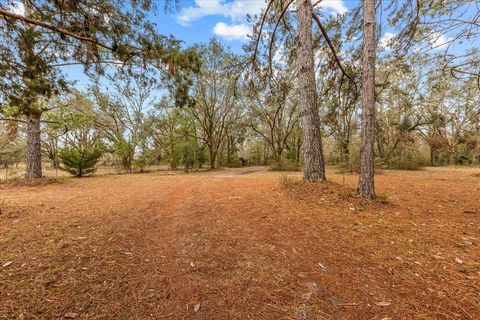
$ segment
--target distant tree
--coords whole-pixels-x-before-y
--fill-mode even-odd
[[[19,137],[19,133],[18,131],[20,128],[16,122],[12,122],[5,124],[0,122],[0,165],[4,166],[8,166],[13,163],[18,164],[25,156],[25,141]]]
[[[254,30],[254,41],[248,49],[252,52],[251,64],[256,68],[260,59],[260,49],[264,48],[268,51],[266,58],[270,66],[275,64],[274,57],[284,48],[290,49],[292,58],[289,62],[297,66],[297,84],[299,92],[299,105],[301,112],[301,118],[304,170],[304,181],[325,181],[326,179],[321,132],[320,120],[317,101],[315,65],[314,57],[316,45],[324,45],[331,54],[331,60],[350,81],[354,81],[344,68],[334,43],[327,32],[328,28],[319,16],[321,1],[302,0],[290,1],[277,1],[271,0],[266,2],[266,7],[259,18]],[[317,26],[320,36],[314,38],[312,27],[313,22]],[[290,9],[295,3],[295,10]],[[295,25],[297,30],[293,32]],[[266,25],[272,26],[267,29]],[[324,41],[320,42],[321,37]]]
[[[184,167],[184,171],[188,173],[189,171],[193,169],[196,164],[197,160],[196,154],[197,148],[196,143],[192,140],[186,140],[188,141],[179,142],[175,148],[176,156],[179,160],[180,164]]]
[[[478,130],[478,124],[480,120],[480,107],[479,90],[476,76],[472,75],[469,77],[461,80],[445,76],[439,71],[430,75],[427,83],[429,87],[427,105],[426,103],[424,112],[428,115],[424,125],[420,129],[421,135],[425,138],[432,151],[431,162],[434,161],[440,152],[444,152],[446,156],[447,164],[452,165],[456,163],[455,158],[461,156],[460,146],[465,144],[463,157],[470,150],[474,151],[477,145],[477,140],[480,136]],[[471,161],[475,161],[475,155],[472,155]]]
[[[42,114],[50,108],[43,103],[51,97],[67,90],[68,82],[59,68],[66,65],[79,64],[84,65],[86,71],[102,73],[109,65],[121,65],[125,67],[148,62],[175,80],[173,85],[178,103],[183,105],[189,98],[185,93],[188,80],[180,70],[195,66],[197,61],[193,52],[183,51],[178,41],[170,37],[161,36],[147,20],[146,15],[152,8],[152,1],[121,1],[103,0],[93,3],[89,0],[69,1],[4,1],[0,3],[0,30],[2,34],[0,42],[0,112],[5,116],[25,122],[27,126],[27,164],[26,177],[31,178],[42,177],[41,156],[41,130]]]
[[[259,78],[258,82],[263,82],[256,85],[254,89],[250,89],[248,95],[249,99],[246,104],[249,117],[248,126],[262,139],[268,144],[274,157],[275,165],[282,170],[282,157],[288,146],[288,139],[298,124],[300,117],[300,113],[298,107],[297,89],[295,85],[295,71],[286,69],[288,70],[278,71],[275,77],[267,80],[261,77]]]
[[[56,114],[57,119],[61,119],[66,129],[59,139],[58,154],[58,158],[61,165],[60,168],[78,177],[90,174],[96,171],[95,166],[99,160],[103,153],[102,132],[95,127],[96,115],[92,102],[83,96],[78,92],[70,98],[70,106]]]
[[[98,110],[96,121],[95,121],[97,128],[103,132],[111,144],[113,151],[120,161],[123,169],[130,172],[135,155],[147,138],[147,111],[153,109],[157,98],[156,94],[159,90],[159,86],[152,70],[148,71],[134,68],[134,73],[125,73],[120,70],[111,74],[106,75],[109,84],[107,89],[103,89],[99,83],[96,83],[92,90]]]
[[[341,163],[348,164],[351,156],[351,145],[358,126],[358,121],[356,113],[360,96],[360,92],[356,86],[351,82],[344,80],[341,74],[337,73],[323,84],[324,87],[322,91],[329,91],[321,95],[320,107],[323,108],[322,119],[330,136],[334,138],[335,142],[338,147],[339,153],[339,159]],[[336,94],[331,94],[332,91],[339,92]]]
[[[235,95],[236,81],[238,74],[238,70],[234,67],[238,62],[236,57],[225,49],[219,41],[215,40],[211,40],[208,45],[201,45],[196,48],[202,60],[202,65],[199,72],[193,77],[192,90],[192,96],[195,102],[194,106],[185,110],[189,114],[194,118],[198,132],[195,137],[203,140],[208,149],[209,154],[210,168],[214,170],[217,166],[218,158],[226,137],[226,134],[237,119],[239,115],[239,101]]]
[[[178,132],[179,128],[181,116],[181,110],[173,107],[171,108],[167,107],[167,102],[164,100],[156,106],[156,110],[149,115],[147,126],[149,136],[153,141],[153,147],[156,151],[159,157],[167,159],[171,169],[176,169],[178,162],[175,156],[175,145],[181,134]]]

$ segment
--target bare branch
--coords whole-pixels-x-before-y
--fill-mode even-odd
[[[313,12],[313,17],[326,41],[329,47],[333,57],[336,63],[342,72],[355,86],[356,89],[357,87],[356,83],[354,80],[345,70],[343,67],[341,62],[331,41],[325,29],[317,15]]]

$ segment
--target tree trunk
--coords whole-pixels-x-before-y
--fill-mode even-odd
[[[448,166],[450,166],[454,164],[454,152],[450,150],[447,151],[447,156]]]
[[[212,170],[216,169],[216,156],[217,158],[216,152],[213,151],[211,147],[210,150],[210,170]]]
[[[435,165],[435,150],[433,146],[430,146],[430,165],[433,166]]]
[[[33,114],[28,116],[27,121],[27,151],[26,178],[30,179],[41,178],[42,176],[41,151],[40,128],[40,115]]]
[[[349,163],[350,154],[349,145],[349,140],[343,140],[343,138],[340,142],[340,148],[341,152],[340,159],[341,163]]]
[[[314,64],[314,58],[312,36],[312,9],[313,11],[311,0],[297,0],[298,42],[297,57],[298,55],[298,80],[300,96],[301,117],[303,140],[304,162],[304,180],[314,182],[326,180],[320,126],[320,120],[317,105],[317,99]]]
[[[301,150],[301,146],[302,142],[300,137],[299,137],[296,143],[296,148],[295,161],[296,167],[299,166],[300,166]]]
[[[274,159],[275,163],[274,166],[276,166],[276,169],[282,171],[284,169],[282,156],[282,152],[280,151],[274,151],[274,155],[275,161]]]
[[[227,167],[231,167],[232,163],[232,159],[233,149],[234,148],[233,145],[232,139],[229,137],[227,137]]]
[[[374,160],[375,118],[375,70],[376,48],[376,28],[375,5],[375,0],[363,0],[364,15],[363,28],[364,37],[363,50],[363,92],[362,96],[363,100],[361,136],[360,165],[360,174],[358,188],[358,194],[365,198],[375,198],[374,175]]]

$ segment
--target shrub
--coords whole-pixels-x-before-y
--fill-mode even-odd
[[[351,153],[349,159],[346,161],[341,162],[337,165],[338,173],[351,173],[349,174],[355,173],[359,173],[360,171],[360,154],[359,150],[355,150],[355,151]]]
[[[381,167],[385,169],[400,170],[423,170],[425,165],[425,161],[419,157],[413,156],[406,156],[408,157],[398,158],[392,158],[387,160],[381,164]]]
[[[290,189],[300,185],[304,182],[303,181],[301,178],[289,176],[282,174],[280,178],[280,186],[285,189]]]
[[[297,164],[293,162],[281,160],[282,161],[276,161],[271,164],[269,168],[269,170],[274,171],[300,171],[300,166]]]
[[[144,151],[141,153],[134,159],[133,164],[135,168],[139,169],[140,172],[144,172],[145,168],[149,165],[154,164],[155,160],[150,152],[146,150],[142,150]]]
[[[471,159],[466,155],[457,155],[455,158],[455,163],[459,165],[467,165],[472,163]]]
[[[196,162],[196,155],[195,153],[196,149],[196,145],[194,142],[190,141],[186,141],[180,143],[176,145],[175,151],[176,157],[179,160],[180,164],[184,166],[185,173],[186,172],[188,172],[195,166]]]
[[[199,168],[203,168],[202,167],[206,162],[207,161],[206,150],[205,145],[198,145],[196,146],[195,155],[196,161]]]
[[[67,148],[60,150],[59,155],[60,161],[62,165],[61,169],[68,172],[76,177],[80,177],[94,173],[96,170],[96,165],[103,153],[103,152],[98,146],[93,148],[87,149],[81,151],[75,148]]]

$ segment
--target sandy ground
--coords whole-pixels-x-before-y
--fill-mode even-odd
[[[381,199],[371,203],[354,197],[357,176],[342,176],[329,169],[330,183],[321,186],[297,183],[299,173],[289,173],[285,183],[281,183],[281,174],[256,168],[187,174],[168,174],[164,172],[91,177],[38,186],[0,185],[0,319],[349,319],[480,319],[480,169],[454,169],[438,168],[415,172],[386,171],[377,176],[377,189]]]

